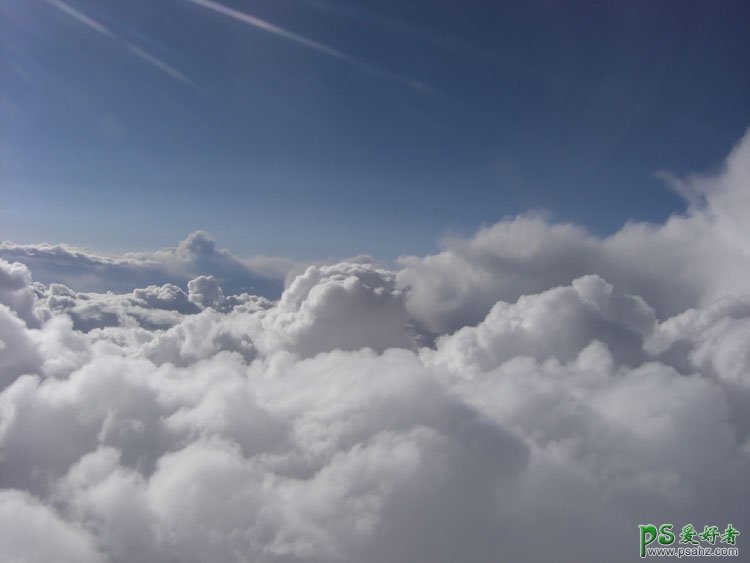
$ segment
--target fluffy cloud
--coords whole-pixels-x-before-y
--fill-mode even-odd
[[[192,562],[473,561],[633,561],[639,522],[734,525],[744,533],[750,524],[745,504],[750,495],[750,305],[740,268],[746,259],[741,217],[750,144],[745,140],[729,158],[726,170],[716,178],[690,179],[679,186],[694,201],[688,213],[659,226],[632,224],[610,238],[598,239],[578,228],[526,217],[500,223],[431,257],[406,259],[398,272],[355,260],[301,270],[276,301],[228,288],[214,244],[200,235],[161,256],[126,256],[103,268],[135,268],[131,264],[189,262],[195,256],[214,256],[218,270],[186,268],[176,282],[111,293],[80,292],[60,283],[38,284],[25,266],[0,261],[0,513],[0,559],[12,561]],[[702,263],[698,254],[710,246],[712,254]]]
[[[663,225],[630,222],[612,236],[599,238],[574,225],[548,223],[541,216],[527,215],[502,221],[480,231],[471,240],[447,240],[444,252],[426,257],[406,257],[401,260],[403,268],[398,274],[399,286],[411,288],[408,310],[428,331],[438,334],[480,321],[498,300],[513,301],[522,295],[546,290],[587,274],[598,274],[622,290],[642,297],[654,307],[659,317],[665,319],[691,307],[708,304],[725,295],[740,295],[750,291],[747,272],[750,265],[750,229],[746,217],[750,216],[750,198],[747,187],[750,176],[750,136],[748,132],[729,157],[717,176],[695,176],[681,181],[671,180],[681,192],[690,194],[690,207],[684,215],[673,216]]]
[[[0,260],[0,302],[12,310],[29,325],[37,327],[40,320],[39,313],[34,310],[37,303],[37,293],[31,283],[31,274],[26,266],[18,262],[12,263]]]
[[[305,356],[338,349],[347,350],[369,347],[379,351],[392,347],[411,347],[413,343],[403,299],[403,292],[395,288],[395,276],[391,272],[376,268],[369,264],[342,263],[332,266],[310,267],[293,281],[284,293],[276,308],[270,312],[264,326],[268,333],[276,335],[287,343],[289,348]]]
[[[217,248],[214,240],[203,231],[196,231],[174,248],[169,248],[149,253],[143,252],[126,254],[115,258],[103,256],[62,244],[21,245],[9,242],[0,242],[0,259],[23,263],[31,270],[36,281],[47,283],[61,283],[79,291],[102,292],[110,291],[123,292],[150,285],[174,284],[183,286],[190,280],[202,275],[212,275],[227,289],[233,293],[248,292],[269,297],[279,297],[285,277],[294,266],[293,262],[284,259],[261,257],[245,260],[233,256],[229,251]]]
[[[197,304],[202,307],[212,307],[216,308],[220,307],[224,299],[223,291],[219,284],[218,280],[213,276],[200,276],[188,282],[189,296],[190,301]]]
[[[35,344],[25,324],[7,306],[0,304],[0,387],[4,387],[5,381],[9,382],[19,375],[35,369],[41,361]]]
[[[50,508],[29,495],[18,491],[0,490],[0,521],[4,522],[0,530],[0,544],[4,560],[11,562],[53,561],[61,563],[100,563],[106,560],[97,550],[94,539],[79,527],[65,522]]]
[[[514,304],[498,302],[483,321],[475,327],[464,327],[452,335],[440,338],[438,348],[447,361],[457,361],[461,366],[476,365],[488,369],[518,356],[526,356],[542,361],[552,358],[562,361],[570,361],[589,343],[594,340],[604,343],[619,362],[625,364],[638,364],[644,361],[643,338],[653,331],[656,322],[653,310],[640,298],[613,293],[613,287],[598,276],[591,275],[574,280],[571,286],[554,288],[533,296],[523,296]]]
[[[38,309],[46,309],[53,314],[67,314],[73,321],[76,329],[86,332],[96,328],[111,326],[142,326],[146,328],[168,328],[178,323],[184,315],[199,313],[203,308],[190,300],[188,295],[180,287],[170,284],[136,289],[129,294],[99,293],[78,293],[61,284],[51,284],[48,288],[43,289],[39,292]]]

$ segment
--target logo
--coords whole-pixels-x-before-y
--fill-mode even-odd
[[[642,524],[638,526],[640,539],[640,557],[644,558],[648,556],[675,556],[679,558],[685,556],[738,556],[737,538],[741,533],[730,523],[723,528],[713,525],[705,525],[702,530],[696,529],[692,523],[684,525],[678,532],[672,523],[665,523],[658,526],[651,524]]]

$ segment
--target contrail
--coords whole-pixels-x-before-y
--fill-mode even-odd
[[[88,27],[111,39],[116,39],[116,36],[106,27],[60,0],[48,0],[46,1],[68,15],[74,18]]]
[[[187,0],[193,3],[223,14],[268,32],[282,37],[294,42],[339,59],[354,63],[362,62],[341,51],[279,27],[266,21],[251,15],[223,5],[211,0]]]
[[[142,59],[171,77],[192,87],[197,87],[192,81],[180,72],[160,59],[137,46],[126,42],[127,49],[135,55]]]
[[[226,6],[212,0],[186,0],[192,3],[222,14],[262,30],[324,54],[351,64],[369,73],[394,79],[414,89],[426,92],[432,92],[431,87],[417,80],[394,73],[361,60],[335,48],[303,36],[275,25],[267,21],[252,15]]]
[[[183,74],[168,64],[157,57],[137,46],[127,41],[121,40],[118,36],[105,26],[92,18],[82,13],[61,0],[47,0],[47,2],[78,21],[108,38],[122,43],[128,51],[172,78],[192,87],[197,88],[195,84]]]

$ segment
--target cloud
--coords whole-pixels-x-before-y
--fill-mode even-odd
[[[214,276],[200,276],[188,282],[189,294],[189,300],[203,307],[219,307],[224,300],[223,290]]]
[[[36,370],[41,363],[41,358],[35,345],[24,324],[7,306],[0,304],[0,388],[4,386],[18,376]]]
[[[37,292],[31,282],[31,274],[26,266],[18,262],[12,263],[0,260],[0,301],[12,310],[23,320],[31,326],[37,326],[40,320],[35,309],[38,297]]]
[[[418,80],[397,74],[361,60],[340,50],[280,27],[248,13],[232,8],[211,0],[186,0],[192,3],[205,8],[284,39],[338,60],[343,61],[369,74],[394,80],[414,90],[429,93],[433,92],[432,88]]]
[[[525,215],[508,219],[481,230],[471,240],[449,239],[443,252],[425,257],[405,257],[401,259],[402,268],[398,273],[399,286],[410,288],[409,311],[428,331],[438,334],[481,321],[497,300],[512,301],[525,294],[537,293],[587,274],[598,274],[622,290],[642,297],[654,307],[659,317],[664,319],[697,305],[706,305],[726,295],[740,295],[750,290],[746,272],[750,264],[750,231],[745,217],[750,214],[750,197],[746,186],[750,177],[750,136],[749,132],[736,146],[717,176],[693,176],[683,181],[686,189],[700,195],[684,214],[672,216],[662,225],[631,222],[610,237],[600,238],[575,225],[549,223],[538,215]]]
[[[352,350],[368,347],[380,351],[393,347],[412,347],[414,343],[401,291],[395,288],[395,276],[391,272],[365,264],[342,263],[332,266],[310,267],[295,279],[285,291],[277,306],[264,319],[264,332],[277,336],[292,350],[304,356],[308,356],[337,349]]]
[[[213,239],[203,231],[196,231],[174,247],[152,252],[129,253],[118,257],[100,256],[89,251],[60,244],[21,245],[10,242],[0,242],[0,258],[25,264],[33,274],[35,280],[46,284],[61,283],[78,291],[104,292],[109,291],[119,292],[130,291],[150,285],[171,284],[185,286],[187,282],[201,275],[213,275],[225,289],[232,293],[249,292],[270,297],[278,297],[283,287],[283,279],[295,263],[284,259],[258,257],[247,260],[239,259],[226,250],[217,248]]]
[[[3,247],[29,266],[0,262],[0,515],[9,523],[0,533],[0,554],[16,561],[198,562],[203,561],[312,562],[597,561],[633,561],[639,522],[750,527],[745,501],[750,495],[750,303],[742,270],[745,226],[737,219],[749,175],[740,174],[750,146],[743,140],[717,177],[688,180],[705,195],[702,203],[660,225],[631,224],[604,240],[571,225],[550,225],[537,216],[505,221],[433,256],[406,259],[396,272],[364,260],[312,266],[300,271],[275,300],[235,291],[257,272],[198,232],[175,248],[109,259],[61,246]],[[84,292],[36,278],[37,271],[105,285],[110,280],[161,280],[119,293]],[[714,246],[706,264],[696,258],[708,243]]]
[[[126,48],[137,57],[151,65],[168,76],[189,86],[197,89],[197,85],[182,73],[159,58],[139,47],[130,43],[126,43]]]
[[[0,519],[5,523],[0,529],[0,544],[3,550],[3,557],[8,561],[14,562],[39,561],[54,561],[62,563],[102,563],[106,559],[97,551],[94,538],[79,527],[65,522],[50,508],[31,496],[20,491],[0,490]]]
[[[48,3],[57,8],[64,13],[72,17],[84,25],[110,39],[116,39],[116,35],[103,25],[64,2],[60,0],[47,0]]]
[[[597,275],[589,275],[573,281],[571,286],[554,288],[539,294],[521,297],[514,305],[499,301],[483,321],[476,326],[466,327],[449,336],[440,337],[438,349],[447,362],[457,361],[461,367],[476,365],[488,370],[505,361],[521,356],[543,361],[553,358],[562,362],[570,362],[593,340],[603,343],[620,364],[635,365],[643,363],[647,358],[643,350],[643,340],[654,331],[656,323],[653,311],[641,298],[613,293],[613,287]]]
[[[46,307],[51,313],[68,315],[73,321],[75,328],[84,332],[109,326],[141,326],[148,329],[167,328],[176,324],[181,320],[183,315],[199,313],[203,308],[189,300],[189,296],[179,287],[171,284],[136,289],[130,294],[98,293],[78,293],[61,284],[50,284],[49,288],[40,293],[39,307]]]
[[[128,41],[121,40],[117,35],[104,25],[61,0],[47,0],[48,3],[87,27],[97,32],[111,40],[122,43],[127,51],[144,61],[168,76],[186,85],[197,89],[196,84],[182,73],[156,56]]]

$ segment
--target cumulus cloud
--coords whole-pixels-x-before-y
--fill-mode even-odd
[[[31,283],[31,274],[26,266],[18,262],[12,263],[0,259],[0,302],[12,310],[29,325],[38,326],[40,319],[35,309],[38,295]]]
[[[107,560],[97,551],[94,538],[77,526],[67,523],[56,514],[52,508],[43,504],[28,494],[11,490],[0,490],[0,520],[4,523],[0,530],[0,543],[2,547],[4,560],[12,562],[43,561],[54,561],[62,563],[100,563]]]
[[[580,228],[526,216],[500,223],[433,256],[405,258],[397,272],[360,259],[300,269],[275,301],[223,283],[237,272],[209,238],[199,234],[166,252],[109,259],[78,258],[96,263],[102,284],[115,271],[142,278],[147,264],[162,273],[180,268],[180,278],[107,293],[71,289],[68,278],[36,280],[35,264],[49,276],[50,255],[27,266],[0,261],[0,512],[0,559],[12,561],[193,562],[350,562],[633,561],[639,522],[750,526],[746,503],[750,495],[750,301],[741,268],[747,258],[740,210],[746,201],[750,142],[740,143],[718,176],[684,180],[698,193],[687,213],[659,225],[630,224],[608,239],[595,238]]]
[[[369,347],[379,351],[392,347],[410,347],[412,343],[408,318],[405,310],[402,291],[395,288],[395,276],[391,272],[376,268],[370,264],[342,263],[332,266],[310,267],[293,281],[284,293],[276,308],[270,312],[264,326],[268,333],[276,335],[289,344],[291,349],[305,356],[337,349],[348,350]]]
[[[184,315],[197,313],[203,310],[201,306],[191,301],[186,293],[180,287],[170,284],[140,288],[126,294],[76,292],[64,285],[52,283],[49,287],[40,289],[37,307],[53,314],[66,314],[72,319],[76,329],[86,332],[96,328],[111,326],[142,326],[146,328],[168,328],[178,323]]]
[[[711,176],[693,176],[679,182],[681,192],[693,193],[687,213],[670,217],[663,225],[631,222],[610,237],[600,238],[575,225],[549,223],[538,215],[526,215],[508,219],[481,230],[470,240],[448,239],[444,251],[427,257],[404,257],[398,277],[400,286],[412,288],[408,305],[410,313],[429,331],[438,334],[480,321],[498,300],[513,301],[522,295],[546,290],[587,274],[598,274],[624,291],[640,296],[653,305],[660,318],[665,319],[693,306],[706,305],[725,295],[740,295],[750,291],[747,273],[750,263],[750,228],[746,219],[750,214],[748,186],[750,175],[750,136],[748,132],[733,150],[719,174]]]
[[[224,300],[223,290],[214,276],[200,276],[188,282],[189,296],[190,301],[197,304],[202,307],[220,307]]]
[[[25,325],[7,306],[0,304],[0,386],[4,386],[5,381],[9,382],[15,377],[33,369],[41,362],[32,338]]]
[[[281,292],[286,274],[295,266],[292,261],[278,258],[258,257],[247,259],[237,258],[225,249],[217,248],[214,240],[204,231],[196,231],[179,243],[177,247],[164,249],[154,252],[129,253],[118,257],[103,256],[63,244],[22,245],[9,242],[0,242],[0,259],[24,263],[32,273],[36,281],[44,283],[61,283],[78,291],[101,292],[126,292],[149,285],[173,284],[183,286],[190,280],[202,275],[212,275],[228,290],[233,293],[245,292],[276,298]]]

